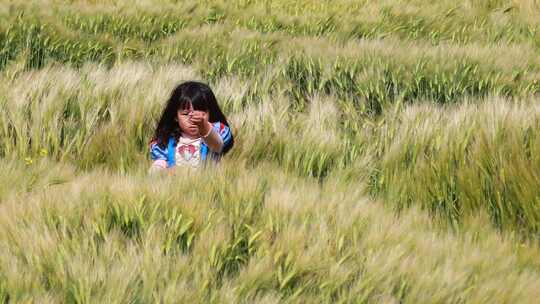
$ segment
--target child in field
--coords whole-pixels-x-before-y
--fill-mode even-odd
[[[172,169],[176,166],[182,166],[194,168],[199,167],[209,159],[217,161],[232,148],[234,141],[227,119],[221,110],[212,91],[206,84],[189,80],[177,86],[173,91],[162,114],[150,144],[150,154],[153,161],[150,172]]]

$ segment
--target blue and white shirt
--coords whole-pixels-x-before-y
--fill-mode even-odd
[[[200,163],[205,161],[210,158],[215,161],[218,161],[223,153],[217,153],[210,151],[205,142],[200,138],[192,140],[184,138],[177,139],[171,136],[165,148],[159,147],[157,140],[150,141],[150,153],[152,161],[161,161],[166,162],[166,166],[169,168],[176,165],[188,165],[194,167],[198,167]],[[223,146],[222,151],[227,151],[232,143],[232,134],[230,128],[226,125],[220,122],[213,123],[213,130],[219,134],[223,141]]]

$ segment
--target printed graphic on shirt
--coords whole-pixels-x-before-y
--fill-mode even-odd
[[[176,147],[176,151],[175,155],[176,165],[181,166],[185,165],[193,167],[198,167],[200,163],[201,158],[200,153],[201,139],[191,139],[180,137]]]

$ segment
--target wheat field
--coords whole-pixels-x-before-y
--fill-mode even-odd
[[[535,303],[540,295],[540,3],[534,0],[416,1],[250,1],[99,0],[41,1],[4,0],[0,4],[0,284],[1,303]],[[149,141],[170,91],[184,80],[200,80],[211,85],[235,135],[235,146],[219,164],[197,172],[180,170],[168,175],[149,176]]]

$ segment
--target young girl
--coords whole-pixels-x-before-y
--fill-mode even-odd
[[[150,152],[153,162],[149,172],[171,169],[176,166],[199,167],[204,162],[210,159],[217,161],[232,148],[234,141],[228,122],[220,108],[212,91],[206,84],[192,81],[188,81],[177,86],[173,91],[162,114],[150,144]]]

